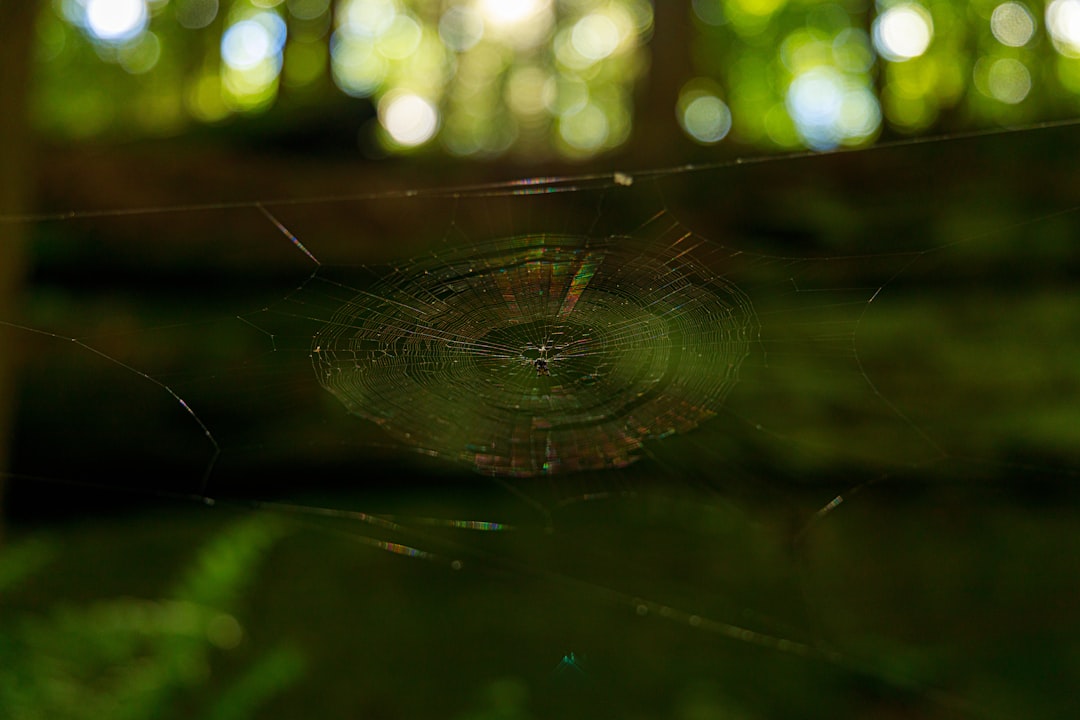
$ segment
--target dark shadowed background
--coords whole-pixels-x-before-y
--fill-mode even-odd
[[[1075,717],[1080,665],[1078,508],[1080,339],[1075,171],[1080,54],[1076,2],[791,3],[781,0],[424,2],[400,0],[60,0],[0,4],[0,171],[0,718],[462,718]],[[731,282],[749,297],[759,329],[727,399],[699,398],[708,416],[692,431],[649,439],[631,466],[580,474],[487,478],[447,447],[422,447],[345,411],[312,372],[313,340],[339,307],[418,257],[435,266],[461,248],[494,238],[559,233],[663,243],[656,224],[700,241],[706,280]],[[473,406],[432,402],[430,419],[469,428]]]

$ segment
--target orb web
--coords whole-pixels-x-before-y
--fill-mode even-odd
[[[658,245],[629,235],[597,238],[566,234],[532,234],[459,247],[403,264],[372,287],[343,304],[313,338],[313,363],[320,384],[338,398],[350,412],[379,424],[390,434],[429,453],[462,462],[487,475],[521,477],[626,466],[636,460],[644,442],[692,429],[715,413],[735,383],[757,326],[750,298],[695,257],[698,240],[690,235]]]

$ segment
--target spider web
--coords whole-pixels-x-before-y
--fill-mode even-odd
[[[360,573],[393,588],[441,662],[461,664],[473,688],[506,677],[532,690],[534,710],[587,715],[605,703],[668,714],[703,707],[719,712],[795,713],[830,688],[822,713],[906,708],[931,716],[985,712],[995,696],[1007,707],[1029,703],[1032,678],[1002,674],[1024,636],[1042,636],[1034,605],[1017,602],[1000,625],[995,600],[955,588],[935,603],[923,586],[984,580],[996,557],[1029,562],[1040,550],[974,545],[952,532],[954,520],[1013,536],[1032,517],[1008,501],[1004,520],[993,498],[1040,481],[1066,487],[1077,459],[1067,415],[1049,399],[1010,414],[1007,403],[1044,381],[1069,398],[1069,286],[1062,278],[1077,256],[1060,238],[1075,225],[1071,202],[1050,179],[1003,207],[991,181],[960,186],[925,170],[1007,146],[1005,137],[766,163],[564,178],[329,199],[219,203],[194,208],[133,208],[36,224],[39,263],[25,318],[6,326],[25,362],[12,482],[15,507],[114,509],[126,497],[187,498],[288,514],[355,557],[354,541],[381,549]],[[367,675],[350,698],[362,706],[417,656],[361,622],[347,647]],[[437,615],[492,639],[488,651],[459,649],[419,599],[445,591]],[[586,690],[549,687],[551,667],[570,652],[587,659]],[[375,599],[324,600],[311,614],[375,613],[382,605]],[[1063,556],[1075,513],[1067,511],[1044,537]],[[465,708],[465,690],[433,676],[425,687]],[[1041,587],[1053,595],[1070,591],[1063,564]],[[1031,379],[1002,383],[1022,348]],[[293,548],[338,558],[306,534]],[[774,697],[759,678],[782,678],[793,690]],[[852,199],[823,216],[814,209],[847,191]],[[395,554],[421,560],[405,568],[387,564]],[[1046,712],[1068,707],[1051,692]],[[399,696],[383,702],[424,712]],[[911,582],[900,589],[882,571]],[[299,572],[287,557],[276,569]]]
[[[434,454],[460,458],[486,474],[521,477],[626,466],[645,438],[656,438],[691,429],[712,415],[734,383],[755,326],[749,299],[691,258],[698,242],[689,234],[644,243],[632,237],[593,238],[541,234],[460,247],[399,267],[384,281],[346,302],[315,337],[313,354],[320,383],[357,414],[377,422],[401,440],[415,442]]]
[[[681,175],[632,181],[622,174],[590,186],[558,187],[559,192],[505,190],[493,197],[488,191],[450,195],[444,221],[450,228],[427,252],[390,265],[359,268],[347,261],[356,248],[323,248],[316,272],[285,299],[243,319],[273,339],[275,350],[310,356],[318,382],[353,413],[375,423],[403,445],[495,477],[525,477],[626,466],[646,454],[663,466],[661,438],[686,433],[723,410],[740,426],[795,442],[829,468],[864,466],[876,474],[885,466],[941,459],[943,450],[878,392],[860,363],[855,331],[873,299],[904,264],[917,260],[923,252],[813,257],[750,252],[695,231],[665,199]],[[808,398],[809,388],[839,405],[847,393],[851,432],[891,434],[887,453],[873,441],[839,445],[814,439],[815,418],[797,416],[790,397]],[[306,222],[293,208],[282,208],[279,228],[299,243],[291,228]],[[724,402],[736,386],[743,390],[731,409]],[[378,211],[363,206],[351,211],[364,217]],[[827,421],[826,435],[836,436],[836,421]],[[824,400],[811,398],[809,410],[819,411]],[[763,422],[763,412],[772,407],[779,413]],[[805,473],[807,456],[792,464]],[[428,213],[440,199],[427,199]]]

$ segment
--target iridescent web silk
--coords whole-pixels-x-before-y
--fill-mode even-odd
[[[527,476],[625,466],[634,461],[644,441],[691,429],[716,412],[733,385],[757,324],[749,300],[733,285],[695,259],[693,242],[687,236],[651,243],[623,236],[595,239],[566,235],[527,235],[463,247],[401,265],[376,286],[344,304],[314,338],[312,356],[319,382],[352,412],[377,423],[394,436],[429,453],[465,462],[481,473],[502,476]]]

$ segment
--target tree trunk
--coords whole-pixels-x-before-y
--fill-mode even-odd
[[[3,217],[24,214],[32,191],[30,138],[28,119],[28,102],[35,24],[38,14],[39,0],[0,0],[0,26],[4,38],[0,45],[0,95],[4,100],[4,108],[0,115],[0,319],[16,319],[18,300],[24,276],[26,223],[4,222]],[[3,518],[4,481],[9,468],[13,422],[18,339],[13,329],[0,326],[0,522]]]
[[[692,147],[681,134],[676,115],[676,108],[680,87],[694,75],[692,51],[693,33],[689,3],[666,0],[657,0],[654,5],[654,33],[649,45],[650,63],[644,83],[637,94],[634,113],[636,121],[627,155],[645,167],[675,164],[681,161]]]

